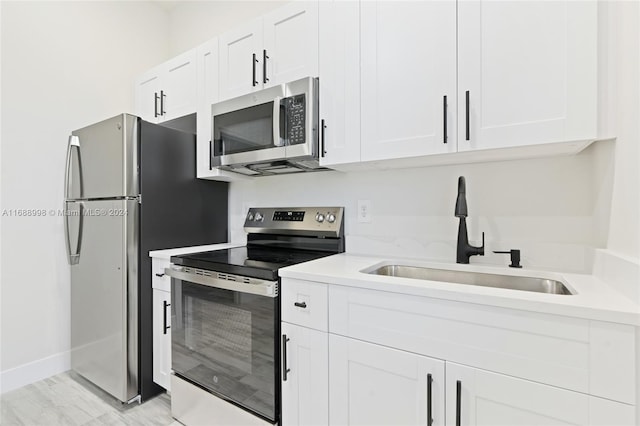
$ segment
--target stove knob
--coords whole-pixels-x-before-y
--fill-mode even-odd
[[[262,213],[258,212],[255,215],[255,220],[261,222],[264,220],[264,215],[263,217]]]
[[[254,214],[251,212],[249,212],[247,218],[248,221],[253,221],[254,219]]]
[[[330,213],[327,216],[327,222],[330,223],[334,223],[336,219],[336,216],[334,214]]]
[[[315,216],[316,221],[320,223],[324,222],[325,218],[325,216],[321,213],[317,213],[316,218]]]

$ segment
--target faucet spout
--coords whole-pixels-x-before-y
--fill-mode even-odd
[[[456,201],[455,210],[455,217],[467,217],[468,213],[467,211],[466,192],[466,182],[464,176],[460,176],[458,180],[458,193]]]
[[[456,263],[468,264],[471,256],[475,255],[484,256],[484,231],[482,234],[482,246],[479,247],[471,246],[468,241],[468,235],[466,222],[466,218],[468,214],[466,199],[466,184],[464,176],[460,176],[458,180],[458,194],[455,209],[455,216],[459,218],[459,223],[457,243]]]

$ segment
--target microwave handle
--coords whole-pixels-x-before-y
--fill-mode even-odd
[[[280,103],[283,97],[276,96],[273,101],[273,142],[274,146],[278,147],[282,145],[280,138]]]

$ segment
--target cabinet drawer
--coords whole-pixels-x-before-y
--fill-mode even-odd
[[[315,283],[292,279],[282,279],[281,298],[281,303],[282,321],[283,321],[323,331],[328,331],[328,307],[327,302],[328,296],[326,284]]]
[[[152,258],[152,288],[170,292],[171,288],[171,282],[170,277],[165,274],[164,270],[170,266],[170,261],[167,259],[156,258]]]
[[[635,339],[633,327],[575,318],[445,300],[337,286],[331,286],[329,290],[330,318],[329,331],[333,333],[504,374],[631,404],[635,404]]]

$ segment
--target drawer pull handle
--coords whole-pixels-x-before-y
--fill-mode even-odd
[[[156,277],[160,277],[160,278],[165,276],[165,274],[163,273],[156,273],[155,275]]]
[[[303,308],[303,309],[307,307],[307,306],[306,302],[296,302],[295,301],[294,306],[301,308]]]

